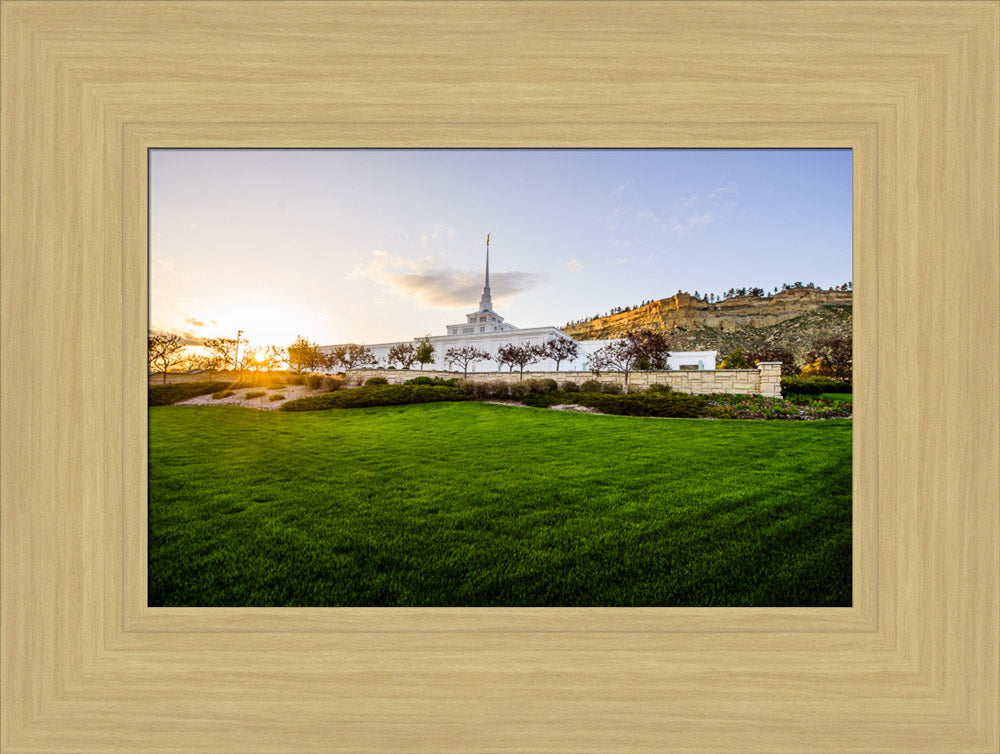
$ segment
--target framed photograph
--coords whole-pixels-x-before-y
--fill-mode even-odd
[[[2,492],[0,506],[0,750],[14,752],[652,751],[995,752],[1000,748],[1000,292],[998,155],[1000,6],[995,3],[411,3],[215,3],[1,2],[2,42]],[[841,606],[467,606],[225,607],[151,604],[149,392],[151,150],[391,149],[743,149],[850,150],[852,187],[853,381],[850,602]]]
[[[149,154],[149,323],[148,606],[153,607],[848,607],[852,606],[852,154],[850,149],[152,149]],[[490,220],[503,232],[478,234]]]

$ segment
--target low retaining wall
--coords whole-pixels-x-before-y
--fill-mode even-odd
[[[669,384],[674,391],[691,394],[722,393],[781,397],[780,375],[781,363],[760,363],[756,369],[733,370],[665,371],[644,371],[631,373],[629,377],[630,390],[644,390],[654,384]],[[346,372],[346,382],[350,385],[359,385],[371,377],[383,377],[391,384],[399,384],[418,376],[437,377],[449,379],[463,376],[461,372],[429,370],[360,369]],[[603,373],[596,377],[590,372],[524,372],[524,379],[555,379],[560,385],[567,381],[578,383],[595,379],[603,383],[624,384],[624,376],[619,373]],[[519,372],[470,372],[465,377],[470,380],[516,382],[522,378]]]

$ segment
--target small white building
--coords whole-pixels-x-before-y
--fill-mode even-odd
[[[558,328],[551,326],[520,328],[513,326],[493,310],[489,278],[489,254],[487,241],[485,281],[482,296],[476,311],[466,315],[467,322],[447,326],[447,335],[427,336],[434,349],[434,361],[425,368],[449,371],[461,371],[461,365],[452,363],[445,356],[449,349],[471,346],[489,354],[491,359],[469,364],[468,372],[499,372],[509,368],[501,365],[496,359],[497,352],[503,345],[540,345],[554,339],[570,340],[576,343],[579,351],[575,359],[564,359],[559,365],[560,372],[589,371],[592,354],[603,346],[616,341],[608,340],[576,341]],[[669,352],[668,367],[674,370],[715,370],[716,351]],[[381,366],[388,366],[387,359],[389,350],[402,342],[401,341],[366,345]],[[546,359],[527,366],[525,371],[556,371],[555,360]],[[417,337],[407,342],[417,346],[425,338]],[[329,352],[339,346],[321,346],[323,352]]]

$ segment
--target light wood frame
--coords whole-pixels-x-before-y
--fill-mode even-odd
[[[699,2],[585,3],[29,2],[2,0],[2,190],[0,504],[0,750],[7,752],[663,751],[682,752],[1000,752],[1000,150],[1000,2]],[[159,146],[836,146],[854,149],[856,359],[854,605],[845,609],[639,609],[151,609],[145,606],[145,505],[146,149]]]

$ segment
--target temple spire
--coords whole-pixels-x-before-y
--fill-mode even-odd
[[[489,278],[489,234],[487,234],[486,243],[486,261],[485,276],[483,292],[479,307],[479,311],[492,311],[492,305]]]

